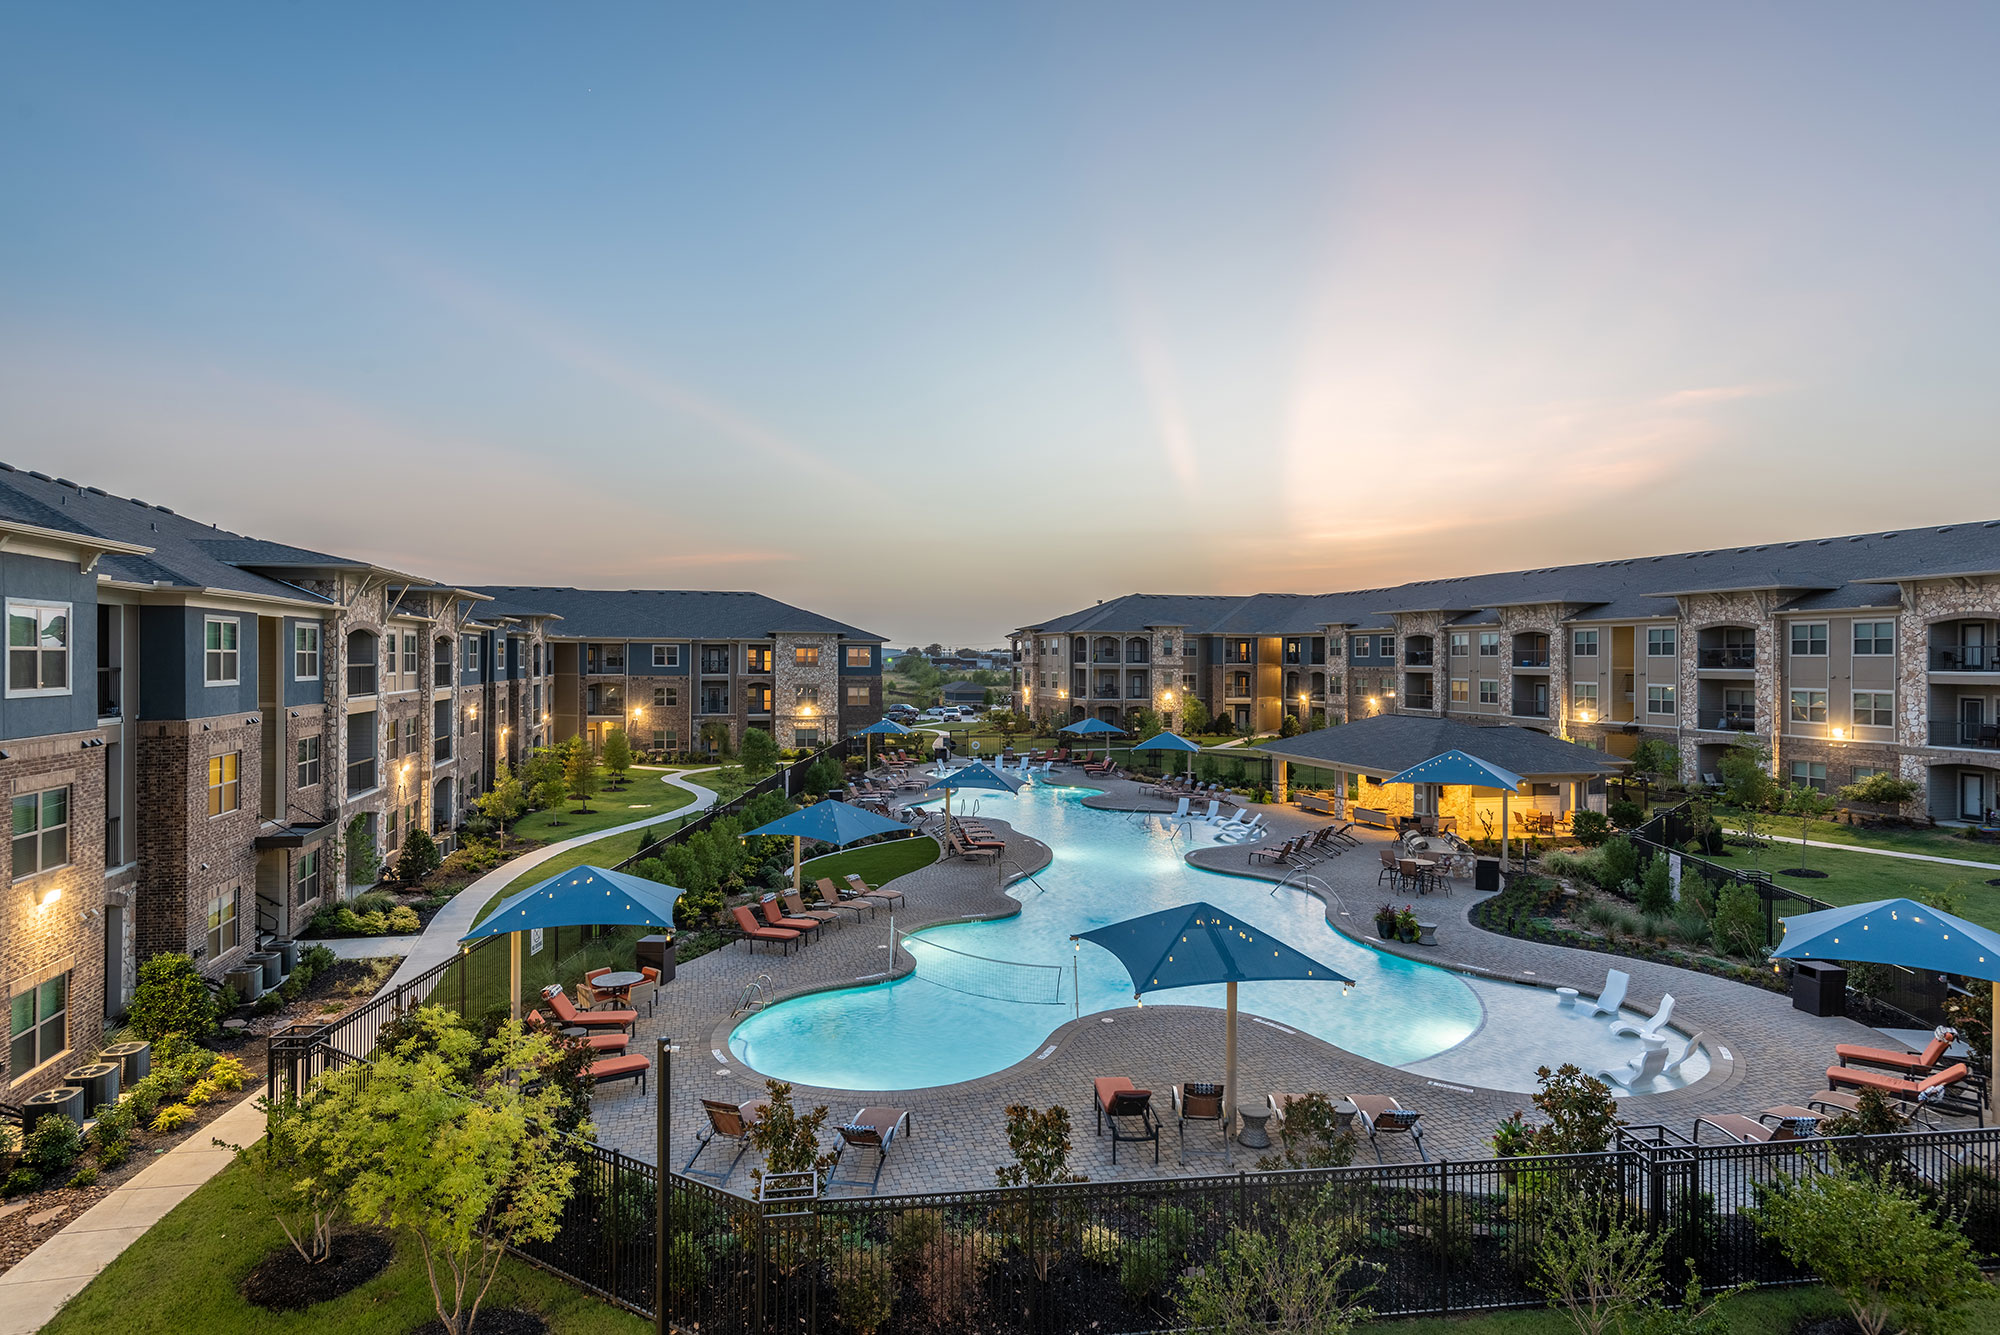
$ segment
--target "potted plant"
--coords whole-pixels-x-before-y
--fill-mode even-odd
[[[1374,916],[1377,936],[1385,941],[1396,938],[1398,915],[1393,905],[1385,903],[1376,910]]]
[[[1397,938],[1406,943],[1416,943],[1421,933],[1421,926],[1415,914],[1412,906],[1407,905],[1397,911],[1395,922]]]

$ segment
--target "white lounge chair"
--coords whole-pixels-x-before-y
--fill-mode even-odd
[[[1217,823],[1221,805],[1220,799],[1210,799],[1206,812],[1199,818],[1208,823]]]
[[[1614,1036],[1634,1036],[1642,1038],[1660,1038],[1670,1019],[1675,1003],[1673,994],[1665,994],[1656,1013],[1643,1023],[1620,1019],[1611,1024],[1610,1031]]]
[[[1661,1075],[1666,1078],[1671,1078],[1677,1075],[1684,1064],[1696,1050],[1702,1039],[1704,1033],[1697,1031],[1688,1040],[1682,1051],[1662,1068]]]
[[[1622,970],[1610,969],[1604,985],[1594,1003],[1591,1014],[1618,1016],[1630,983],[1630,976]]]
[[[1191,798],[1187,796],[1181,796],[1178,800],[1176,809],[1173,813],[1172,818],[1177,821],[1188,818]]]
[[[1663,1045],[1647,1049],[1618,1070],[1602,1070],[1597,1074],[1607,1082],[1630,1090],[1643,1083],[1649,1082],[1662,1073],[1667,1063],[1667,1048]]]

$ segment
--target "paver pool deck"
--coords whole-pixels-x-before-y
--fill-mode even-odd
[[[1190,1127],[1185,1168],[1176,1164],[1176,1135],[1169,1115],[1157,1168],[1143,1146],[1123,1145],[1114,1168],[1109,1140],[1093,1135],[1092,1080],[1119,1074],[1154,1092],[1163,1115],[1172,1083],[1222,1078],[1224,1022],[1214,1009],[1152,1004],[1063,1023],[1034,1058],[982,1079],[919,1090],[867,1091],[795,1087],[796,1104],[829,1106],[834,1122],[869,1104],[911,1108],[914,1130],[893,1148],[879,1183],[882,1194],[991,1187],[995,1168],[1007,1161],[1004,1107],[1065,1105],[1073,1127],[1072,1169],[1097,1180],[1227,1172],[1254,1167],[1255,1152],[1238,1147],[1227,1162],[1214,1126]],[[1423,916],[1440,922],[1437,948],[1393,947],[1397,953],[1480,974],[1596,995],[1610,966],[1632,975],[1628,1005],[1648,1013],[1671,990],[1677,1029],[1705,1032],[1713,1069],[1686,1089],[1626,1099],[1621,1112],[1633,1124],[1663,1123],[1686,1135],[1696,1116],[1801,1101],[1822,1087],[1835,1043],[1881,1041],[1876,1032],[1848,1019],[1809,1016],[1770,990],[1670,966],[1495,935],[1471,926],[1465,915],[1480,898],[1461,880],[1451,893],[1421,900]],[[892,969],[888,913],[830,927],[812,944],[787,956],[735,944],[679,966],[677,979],[660,990],[655,1016],[641,1016],[633,1049],[651,1054],[660,1035],[680,1045],[673,1069],[673,1168],[680,1169],[694,1150],[703,1097],[738,1103],[764,1094],[764,1078],[736,1061],[727,1044],[747,985],[766,975],[773,998],[874,980]],[[1237,1053],[1243,1099],[1254,1104],[1272,1089],[1392,1095],[1421,1113],[1431,1158],[1485,1159],[1494,1123],[1528,1103],[1526,1095],[1449,1083],[1373,1062],[1307,1035],[1252,1021],[1246,1011]],[[893,883],[906,895],[896,929],[1016,912],[992,863],[941,860]],[[1358,829],[1364,846],[1311,869],[1320,885],[1279,894],[1315,893],[1338,928],[1371,946],[1379,846],[1390,836]],[[600,1142],[648,1162],[654,1159],[658,1072],[643,1093],[628,1083],[598,1093],[594,1113]],[[1006,876],[1047,866],[1052,851],[1004,824],[1003,801],[988,804],[980,819],[1006,836]],[[1220,845],[1191,855],[1198,867],[1274,881],[1285,875],[1249,865],[1250,845]],[[1088,805],[1120,810],[1167,809],[1132,782],[1092,780]],[[1262,807],[1276,840],[1325,824],[1327,818],[1273,805]],[[752,1150],[722,1185],[747,1194],[758,1155]],[[1417,1158],[1406,1137],[1392,1137],[1381,1148],[1388,1161]],[[718,1145],[695,1167],[719,1172],[735,1151]],[[910,958],[897,951],[893,968],[907,971]]]

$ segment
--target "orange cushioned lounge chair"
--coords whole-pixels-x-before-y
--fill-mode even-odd
[[[754,943],[759,940],[778,943],[789,953],[790,948],[800,937],[800,932],[787,928],[760,925],[746,905],[732,906],[731,912],[746,941],[746,948],[754,950]]]
[[[631,1031],[638,1017],[635,1010],[606,1010],[580,1011],[572,1004],[558,984],[545,990],[543,995],[561,1025],[567,1027],[579,1026],[590,1029],[615,1029]]]
[[[1911,1075],[1927,1074],[1934,1071],[1957,1036],[1954,1030],[1935,1035],[1919,1054],[1858,1045],[1841,1044],[1836,1047],[1837,1064],[1878,1067]]]
[[[1889,1073],[1842,1066],[1829,1067],[1826,1072],[1829,1090],[1845,1086],[1856,1088],[1873,1088],[1888,1096],[1907,1101],[1932,1102],[1943,1097],[1952,1087],[1965,1080],[1970,1073],[1965,1063],[1958,1063],[1942,1069],[1920,1080],[1907,1079]]]
[[[627,1034],[620,1032],[587,1034],[586,1041],[594,1054],[624,1054],[628,1041]],[[551,1033],[555,1037],[562,1037],[559,1031],[551,1030],[540,1010],[530,1010],[526,1021],[530,1028]]]

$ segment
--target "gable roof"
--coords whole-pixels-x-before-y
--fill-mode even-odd
[[[481,610],[487,615],[538,614],[558,616],[563,623],[550,632],[565,638],[643,640],[654,639],[762,639],[778,633],[830,633],[852,640],[881,643],[881,636],[751,591],[597,590],[543,586],[469,586],[469,591],[490,596],[495,601]]]
[[[1323,768],[1343,768],[1385,778],[1454,749],[1529,778],[1576,777],[1618,773],[1628,764],[1595,750],[1515,725],[1484,726],[1456,719],[1394,714],[1382,714],[1245,749],[1250,753]]]

